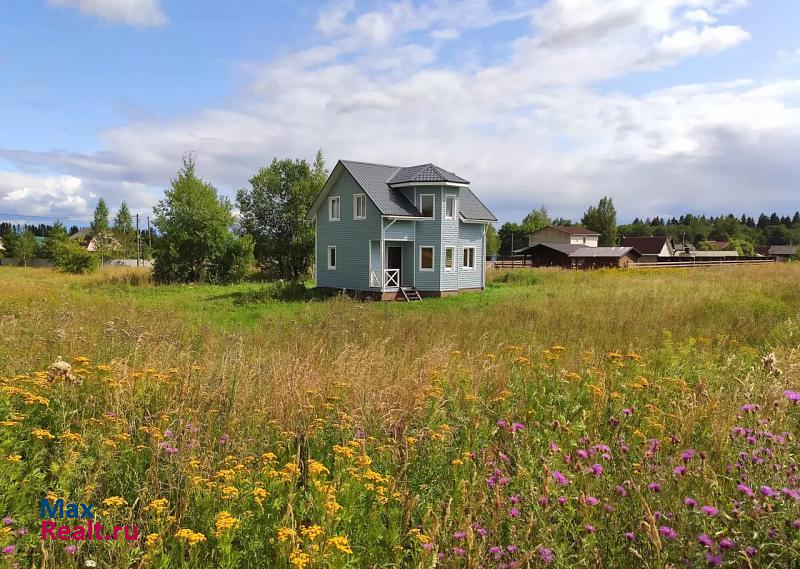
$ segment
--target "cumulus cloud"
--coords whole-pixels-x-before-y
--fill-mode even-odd
[[[87,15],[95,16],[110,22],[144,27],[164,25],[169,21],[161,6],[160,0],[48,0],[50,5],[74,8]]]
[[[182,152],[196,151],[200,173],[229,193],[245,185],[248,178],[274,156],[311,156],[321,146],[329,159],[345,158],[404,164],[432,161],[465,176],[501,219],[519,218],[531,208],[545,202],[555,215],[576,216],[603,194],[613,195],[622,216],[769,207],[784,210],[795,198],[784,174],[798,171],[794,153],[800,146],[800,81],[758,82],[750,80],[675,86],[637,95],[597,88],[596,82],[680,64],[686,58],[728,50],[749,38],[747,31],[737,25],[713,25],[714,19],[737,8],[738,0],[550,0],[534,10],[509,11],[482,0],[449,3],[443,0],[429,3],[393,3],[359,14],[351,2],[333,4],[315,23],[325,39],[314,46],[249,69],[253,77],[244,99],[225,108],[205,109],[168,122],[139,121],[101,133],[102,149],[89,153],[47,153],[0,149],[0,157],[22,169],[46,167],[87,180],[104,180],[134,184],[145,202],[175,174]],[[488,63],[466,57],[445,57],[443,45],[471,50],[470,31],[513,20],[529,28],[513,41],[503,42],[504,54]]]

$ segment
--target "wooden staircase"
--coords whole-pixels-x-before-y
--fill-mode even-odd
[[[400,288],[401,297],[397,299],[406,302],[418,301],[422,301],[422,297],[417,289],[413,287],[404,286]]]

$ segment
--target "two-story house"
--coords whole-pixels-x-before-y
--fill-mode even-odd
[[[307,215],[307,220],[316,220],[315,279],[318,288],[342,289],[384,299],[417,298],[417,292],[423,296],[441,296],[467,290],[482,290],[485,286],[486,226],[497,219],[470,190],[468,181],[433,164],[404,167],[340,160],[334,168]]]

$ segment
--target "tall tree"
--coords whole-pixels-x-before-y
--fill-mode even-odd
[[[42,257],[54,260],[58,246],[66,242],[69,237],[65,225],[59,221],[56,221],[48,232],[45,238],[45,242],[42,248]]]
[[[133,226],[133,218],[128,207],[127,203],[123,201],[114,219],[114,224],[113,228],[116,240],[118,241],[125,255],[130,256],[135,250],[135,243],[136,235]]]
[[[224,263],[217,262],[231,254],[252,258],[252,242],[247,239],[242,243],[230,233],[234,222],[231,204],[227,199],[219,197],[216,189],[196,175],[194,157],[185,154],[182,167],[165,192],[165,197],[154,207],[155,217],[154,223],[160,234],[154,248],[154,276],[157,282],[191,282],[214,281],[226,282],[240,279],[246,271],[237,270],[236,274],[220,272],[219,266],[240,267],[244,264],[228,260]]]
[[[109,210],[105,201],[101,196],[96,206],[91,224],[91,230],[93,235],[108,231],[109,227]]]
[[[23,260],[23,265],[27,268],[27,260],[34,257],[37,249],[37,243],[35,235],[30,229],[26,229],[22,234],[16,235],[8,242],[9,253],[11,257]]]
[[[486,252],[488,256],[492,256],[497,255],[500,249],[501,243],[498,233],[494,226],[491,224],[487,224],[486,233]]]
[[[584,213],[582,220],[582,224],[586,227],[601,234],[599,241],[599,246],[613,246],[617,245],[617,234],[616,211],[611,198],[605,196],[599,200],[598,206],[590,206],[588,210]]]
[[[255,243],[255,257],[263,272],[284,278],[299,279],[307,273],[314,256],[314,229],[312,224],[306,221],[305,216],[325,182],[327,175],[322,155],[319,151],[313,167],[304,160],[274,159],[268,168],[262,168],[250,181],[250,188],[238,190],[236,200],[241,213],[240,224],[245,233],[252,235]]]
[[[531,211],[522,219],[522,230],[528,233],[531,233],[550,224],[551,220],[547,211],[544,205],[543,205],[538,208]]]

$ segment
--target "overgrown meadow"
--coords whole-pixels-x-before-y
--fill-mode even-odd
[[[407,305],[312,298],[288,299],[286,290],[255,284],[232,287],[153,287],[143,273],[127,272],[67,278],[45,270],[0,270],[0,422],[0,562],[11,567],[542,567],[792,567],[800,561],[800,349],[800,265],[643,273],[613,270],[584,273],[527,270],[493,275],[486,293]],[[97,524],[137,526],[134,541],[42,541],[39,499],[94,503]]]

